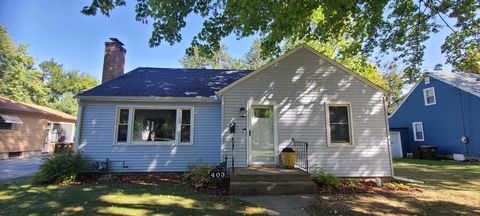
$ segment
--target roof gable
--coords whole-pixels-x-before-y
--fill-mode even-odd
[[[269,67],[280,61],[285,58],[302,49],[305,49],[313,53],[319,57],[323,60],[329,63],[359,80],[371,87],[375,90],[386,94],[386,91],[382,88],[373,83],[359,75],[353,71],[347,68],[341,64],[326,56],[316,50],[308,45],[302,44],[293,49],[281,56],[273,60],[252,72],[245,76],[237,80],[229,85],[218,91],[219,95],[221,95],[242,82],[254,76]]]
[[[464,73],[442,72],[425,72],[425,76],[431,77],[437,80],[446,84],[462,90],[478,97],[480,97],[480,81],[477,81],[477,79],[480,79],[480,75],[471,73]],[[421,79],[412,87],[403,99],[395,109],[389,116],[390,117],[394,116],[394,115],[415,90],[421,83],[425,79]]]
[[[23,112],[36,113],[47,115],[51,115],[59,117],[68,120],[76,121],[76,117],[59,111],[51,108],[34,104],[30,104],[16,101],[3,97],[0,97],[0,109],[9,110],[19,111]]]
[[[472,94],[478,97],[480,97],[480,76],[479,74],[469,73],[463,73],[441,72],[427,72],[426,75],[436,79],[450,85]]]

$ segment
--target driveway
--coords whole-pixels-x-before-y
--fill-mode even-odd
[[[42,161],[42,157],[29,157],[31,158],[19,159],[14,159],[0,160],[0,181],[19,177],[30,176],[37,172]]]

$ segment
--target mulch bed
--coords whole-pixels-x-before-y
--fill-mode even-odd
[[[317,183],[317,192],[321,194],[349,193],[361,193],[384,194],[405,194],[405,195],[417,193],[421,193],[422,191],[415,187],[409,185],[410,189],[404,189],[396,188],[396,189],[383,186],[379,187],[376,185],[374,181],[368,180],[358,180],[359,185],[352,187],[347,184],[347,181],[342,181],[342,183],[339,187],[335,189],[326,187]]]
[[[68,183],[69,185],[92,184],[150,184],[167,183],[182,184],[191,186],[197,191],[208,194],[220,195],[224,195],[228,194],[229,187],[227,184],[219,186],[205,186],[197,185],[184,179],[181,173],[117,173],[111,174],[112,178],[105,178],[105,176],[98,173],[88,173],[81,176],[77,181]]]

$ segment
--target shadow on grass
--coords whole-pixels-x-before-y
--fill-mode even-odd
[[[456,203],[451,201],[439,200],[433,201],[429,200],[425,200],[410,196],[386,196],[370,194],[365,194],[357,195],[348,194],[344,195],[337,195],[319,196],[315,204],[307,207],[306,210],[312,215],[331,215],[335,214],[342,215],[480,215],[480,207],[476,207],[471,205],[467,205]]]
[[[179,215],[222,215],[265,214],[264,209],[253,206],[234,197],[209,195],[200,193],[187,186],[167,183],[142,185],[125,184],[121,185],[104,185],[38,186],[30,185],[25,179],[0,183],[0,203],[1,215],[57,215],[62,214],[73,215],[151,215],[156,214]]]

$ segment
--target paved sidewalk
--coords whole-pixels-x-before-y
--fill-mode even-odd
[[[42,162],[42,157],[29,157],[31,158],[19,159],[14,159],[0,160],[0,181],[19,177],[30,176],[37,172],[39,168],[39,166]]]
[[[260,206],[269,210],[268,213],[270,215],[293,215],[298,216],[309,215],[303,208],[312,203],[314,199],[313,195],[276,195],[274,196],[241,196],[240,199]]]

